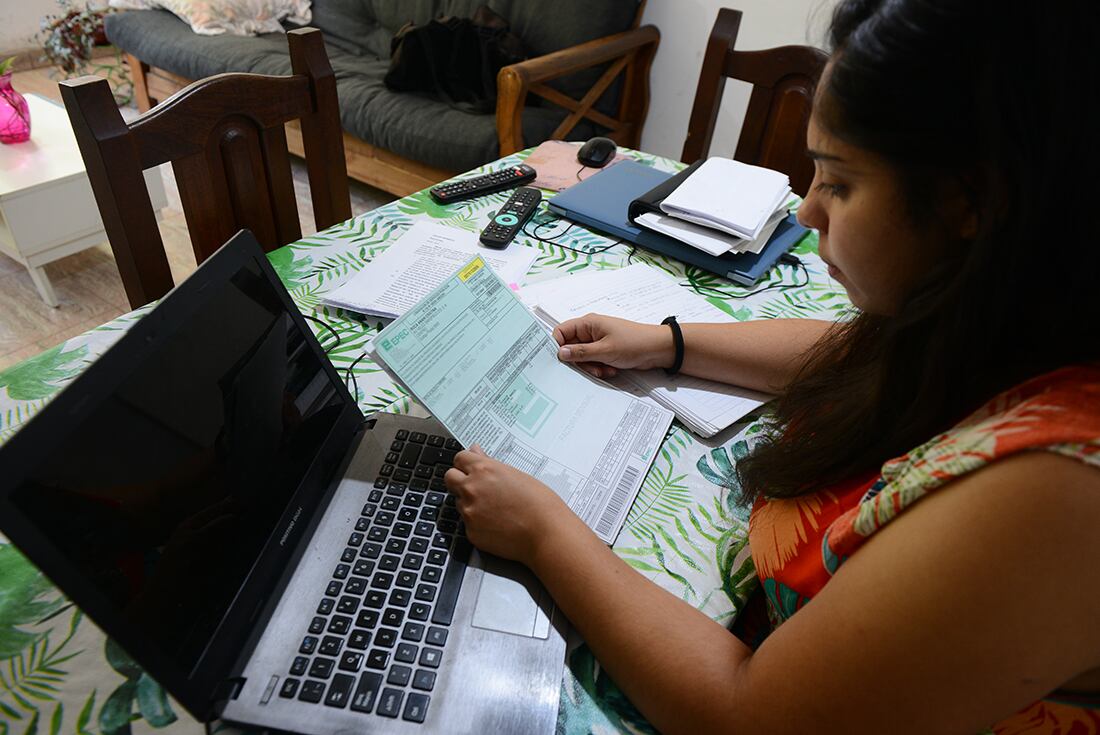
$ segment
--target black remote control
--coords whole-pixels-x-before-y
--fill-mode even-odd
[[[481,233],[480,242],[487,247],[501,249],[506,247],[535,212],[542,198],[540,190],[530,187],[519,187],[496,214],[491,222]]]
[[[506,169],[470,178],[444,183],[430,189],[430,194],[435,201],[442,204],[448,204],[519,186],[535,179],[537,171],[525,164],[520,164]]]

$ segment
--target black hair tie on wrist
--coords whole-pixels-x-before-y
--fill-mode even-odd
[[[677,321],[675,316],[667,316],[661,323],[670,327],[673,335],[675,354],[674,362],[671,368],[665,368],[665,373],[671,376],[678,373],[682,366],[685,352],[684,340],[681,328]]]

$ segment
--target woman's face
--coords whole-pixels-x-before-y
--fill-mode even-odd
[[[808,194],[798,211],[798,219],[803,225],[819,230],[819,254],[828,265],[830,276],[844,286],[852,303],[865,312],[882,315],[895,314],[905,298],[941,255],[948,238],[932,234],[939,228],[916,226],[909,214],[898,177],[885,161],[876,155],[846,143],[832,135],[811,115],[807,133],[809,154],[815,160],[815,175]]]

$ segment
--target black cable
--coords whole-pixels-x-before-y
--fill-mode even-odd
[[[700,295],[725,299],[734,298],[744,298],[771,290],[779,290],[784,291],[794,288],[806,287],[811,280],[805,263],[791,255],[789,260],[785,255],[781,263],[795,265],[796,273],[799,268],[803,271],[805,278],[801,283],[775,283],[746,293],[738,294],[727,293],[711,287],[697,285],[689,282],[688,287]],[[711,292],[712,293],[704,293],[704,289]],[[795,260],[793,264],[790,259]]]
[[[557,245],[557,238],[563,237],[571,231],[577,224],[571,222],[565,230],[550,237],[543,237],[537,234],[540,228],[556,225],[561,220],[552,220],[547,222],[535,223],[535,234],[528,233],[525,225],[522,231],[524,235],[541,242]]]
[[[341,338],[338,332],[330,325],[318,318],[303,313],[302,316],[308,320],[317,323],[332,334],[336,341],[332,346],[325,350],[326,355],[341,344]]]
[[[348,390],[351,391],[352,387],[348,385],[348,380],[352,381],[354,388],[354,399],[357,403],[359,399],[359,392],[357,380],[353,370],[368,354],[364,352],[346,368],[345,385]]]
[[[577,248],[561,244],[557,239],[563,237],[567,234],[578,224],[572,221],[565,230],[550,237],[544,237],[537,234],[540,228],[552,226],[561,221],[559,218],[548,222],[535,223],[535,234],[528,232],[525,225],[521,231],[523,235],[540,242],[550,244],[571,251],[586,255],[592,255],[605,252],[620,244],[624,244],[622,240],[617,240],[609,245],[596,249],[587,249]]]
[[[590,168],[586,165],[582,165],[580,169],[576,172],[576,177],[577,181],[582,181],[580,174],[587,168]]]

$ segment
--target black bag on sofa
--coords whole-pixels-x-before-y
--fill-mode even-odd
[[[391,44],[391,65],[384,79],[385,87],[398,92],[421,92],[433,95],[462,111],[479,114],[494,111],[496,103],[496,75],[502,67],[528,58],[522,40],[509,30],[508,22],[483,4],[471,19],[446,16],[421,25],[407,23],[395,35]]]

